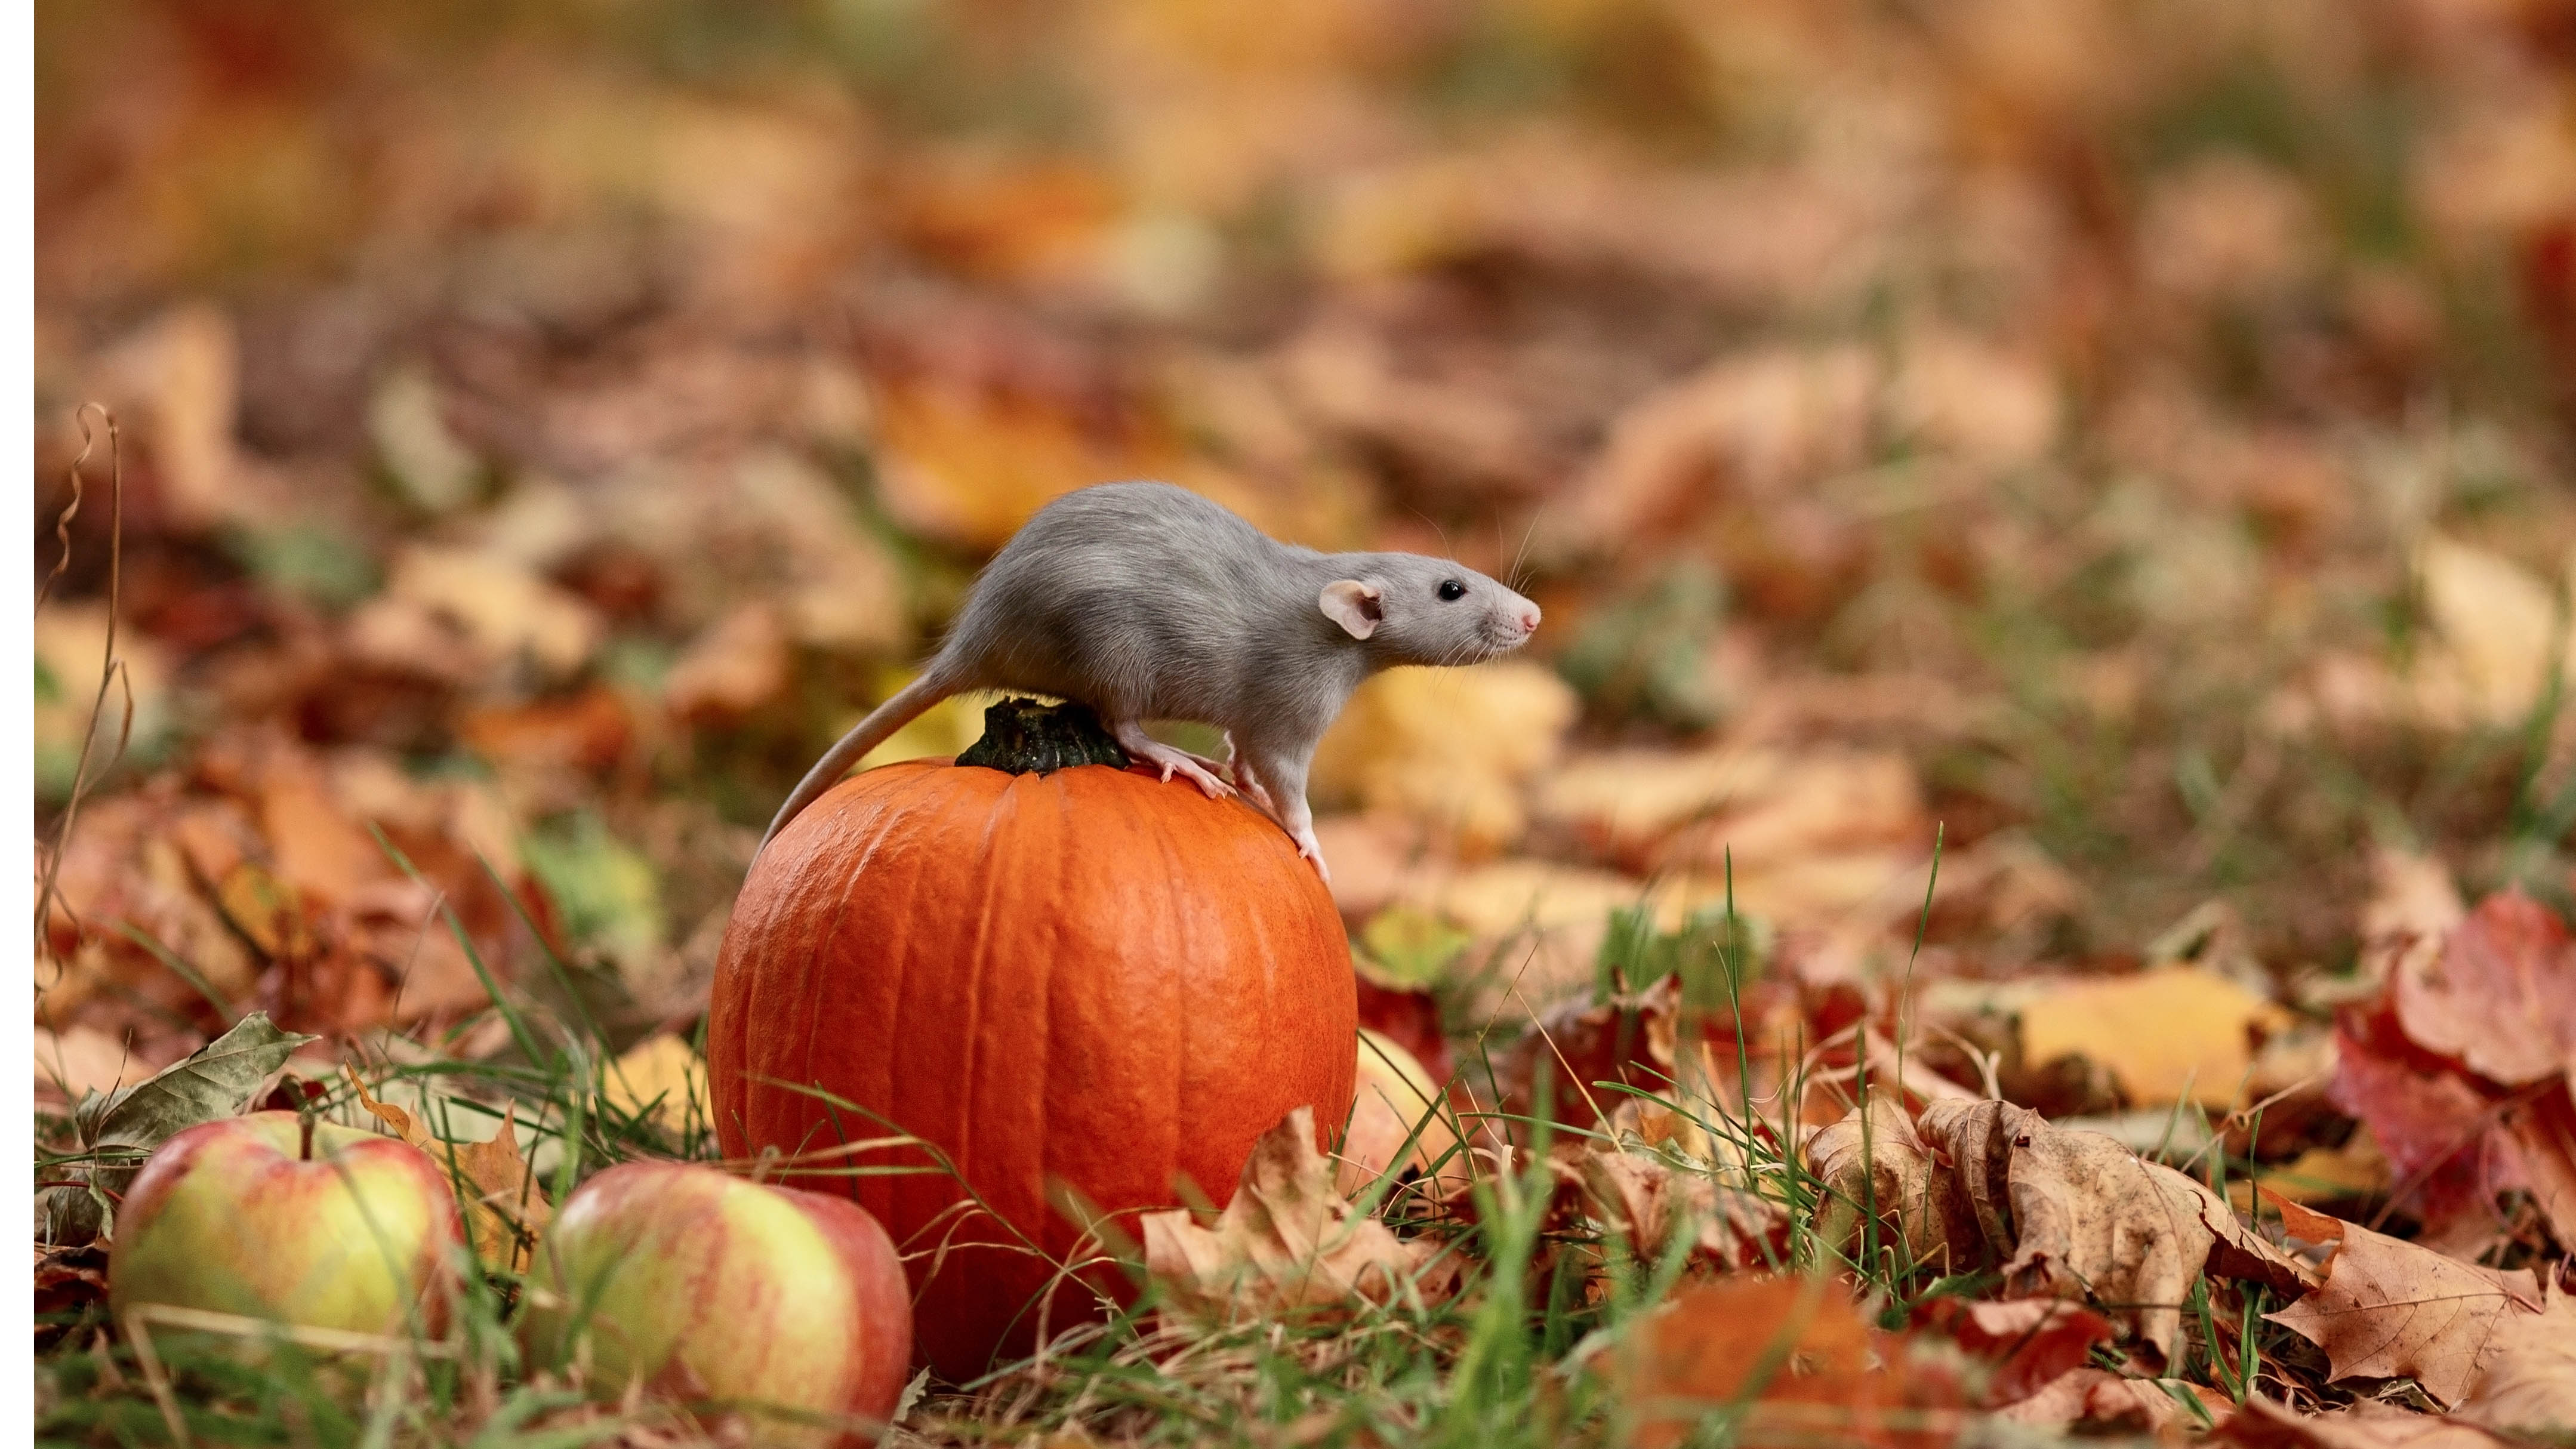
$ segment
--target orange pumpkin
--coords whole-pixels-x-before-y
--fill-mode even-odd
[[[818,1088],[940,1148],[994,1217],[955,1207],[966,1196],[956,1177],[935,1173],[798,1178],[797,1185],[850,1190],[901,1244],[915,1289],[917,1353],[953,1380],[1033,1349],[1043,1295],[1084,1237],[1049,1192],[1057,1182],[1134,1233],[1134,1214],[1181,1205],[1177,1177],[1220,1205],[1230,1197],[1255,1138],[1301,1104],[1338,1130],[1353,1103],[1356,995],[1347,939],[1328,891],[1277,826],[1238,800],[1211,800],[1189,784],[1099,763],[1039,770],[1069,758],[1123,758],[1087,714],[1008,702],[987,711],[988,737],[954,764],[931,759],[881,767],[841,782],[770,841],[741,892],[722,946],[709,1020],[708,1057],[718,1136],[727,1153],[804,1152],[886,1135],[886,1127],[798,1088]],[[1043,1311],[1051,1332],[1097,1311],[1091,1291],[1060,1283]],[[1125,1275],[1095,1267],[1086,1276],[1109,1292],[1125,1290]]]

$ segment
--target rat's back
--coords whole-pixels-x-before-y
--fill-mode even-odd
[[[1042,508],[986,567],[941,653],[964,687],[1024,688],[1071,698],[1130,716],[1208,718],[1207,707],[1233,696],[1248,644],[1264,635],[1263,623],[1297,587],[1290,580],[1298,555],[1222,506],[1171,484],[1131,481],[1076,490]]]

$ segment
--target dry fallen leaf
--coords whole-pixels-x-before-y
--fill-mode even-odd
[[[1582,755],[1548,772],[1536,785],[1533,808],[1537,821],[1571,835],[1590,852],[1619,864],[1642,865],[1652,846],[1683,825],[1768,788],[1788,768],[1789,756],[1775,749],[1723,748],[1696,752],[1636,749]]]
[[[1140,1223],[1149,1274],[1164,1288],[1166,1303],[1183,1314],[1222,1322],[1299,1310],[1346,1310],[1358,1300],[1388,1302],[1405,1295],[1437,1302],[1452,1290],[1456,1270],[1428,1240],[1400,1240],[1377,1218],[1358,1214],[1334,1186],[1334,1162],[1316,1149],[1312,1107],[1298,1107],[1256,1143],[1235,1194],[1212,1229],[1199,1227],[1187,1209],[1149,1214]]]
[[[2422,1236],[2432,1243],[2470,1247],[2492,1239],[2501,1230],[2498,1197],[2525,1186],[2521,1157],[2494,1108],[2493,1096],[2472,1078],[2407,1040],[2388,999],[2364,1008],[2348,1008],[2337,1017],[2337,1062],[2327,1095],[2337,1108],[2363,1121],[2383,1150],[2401,1187],[2399,1202],[2423,1223]]]
[[[1336,1184],[1345,1194],[1357,1194],[1392,1167],[1398,1177],[1430,1173],[1437,1166],[1439,1180],[1446,1186],[1464,1187],[1468,1170],[1463,1144],[1453,1124],[1458,1120],[1442,1089],[1411,1051],[1383,1033],[1363,1028],[1359,1031],[1357,1089],[1352,1115],[1337,1156]]]
[[[2175,1364],[2183,1309],[2193,1281],[2205,1270],[2261,1281],[2280,1292],[2297,1292],[2302,1285],[2296,1264],[2241,1223],[2230,1208],[2204,1185],[2160,1164],[2146,1162],[2102,1134],[2054,1130],[2015,1140],[2010,1183],[2019,1249],[2003,1269],[2008,1281],[2042,1285],[2064,1297],[2086,1292],[2134,1323],[2139,1337]]]
[[[2243,1092],[2254,1054],[2253,1030],[2277,1030],[2289,1020],[2278,1007],[2226,977],[2197,966],[2155,968],[2132,976],[2084,981],[2026,1004],[2019,1015],[2024,1059],[2034,1067],[2073,1055],[2110,1069],[2133,1105],[2162,1105],[2188,1099],[2217,1109],[2234,1105]]]
[[[1948,1194],[1951,1222],[1975,1221],[2014,1289],[2071,1298],[2089,1296],[2171,1363],[2191,1283],[2205,1271],[2261,1282],[2287,1296],[2305,1287],[2299,1265],[2249,1228],[2207,1187],[2161,1164],[2146,1162],[2108,1135],[2055,1128],[2036,1115],[1995,1102],[1939,1102],[1925,1108],[1917,1131],[1948,1162],[1949,1179],[1935,1188]]]
[[[1915,1313],[1914,1325],[1946,1334],[1969,1355],[1989,1365],[1981,1403],[1990,1408],[2019,1402],[2086,1363],[2093,1346],[2110,1342],[2115,1331],[2107,1318],[2057,1298],[1989,1301],[1936,1298]]]
[[[615,1059],[606,1075],[606,1101],[618,1110],[638,1115],[650,1112],[652,1121],[665,1132],[677,1134],[692,1122],[705,1129],[713,1120],[704,1066],[685,1039],[665,1031],[642,1040]]]
[[[2372,855],[2372,894],[2361,910],[2359,974],[2374,988],[2395,978],[2403,964],[2437,959],[2448,936],[2466,915],[2466,908],[2447,868],[2437,859],[2381,846]]]
[[[2444,1405],[2460,1405],[2489,1367],[2490,1357],[2508,1338],[2502,1327],[2513,1315],[2538,1315],[2544,1303],[2537,1282],[2528,1270],[2506,1273],[2481,1267],[2309,1210],[2267,1193],[2294,1238],[2336,1245],[2323,1285],[2298,1302],[2265,1316],[2326,1349],[2334,1381],[2354,1377],[2411,1377]]]
[[[664,703],[675,717],[695,723],[731,723],[777,698],[790,684],[792,663],[787,636],[775,607],[758,601],[738,606],[694,639],[663,680]]]
[[[1735,799],[1723,812],[1681,826],[1651,854],[1651,864],[1661,869],[1723,874],[1731,860],[1735,869],[1778,869],[1786,862],[1821,856],[1904,854],[1930,848],[1933,830],[1911,762],[1896,752],[1818,749],[1789,759],[1774,780]]]
[[[355,1071],[344,1064],[342,1070],[363,1108],[392,1130],[397,1137],[447,1165],[478,1256],[495,1270],[518,1271],[525,1269],[538,1235],[551,1217],[551,1201],[515,1143],[515,1102],[509,1106],[497,1135],[481,1143],[449,1143],[433,1135],[407,1111],[375,1099]]]
[[[1400,669],[1384,672],[1363,685],[1319,744],[1314,761],[1314,793],[1415,816],[1453,835],[1467,855],[1488,853],[1518,839],[1528,822],[1521,787],[1554,759],[1579,706],[1570,688],[1542,665],[1508,662],[1457,669]],[[1479,722],[1473,731],[1458,728],[1463,719]]]
[[[2538,1314],[2509,1313],[2502,1315],[2486,1353],[2479,1379],[2456,1409],[2458,1417],[2497,1431],[2524,1437],[2565,1437],[2576,1428],[2576,1299],[2553,1283],[2544,1284],[2545,1306]]]
[[[110,1096],[121,1082],[149,1076],[151,1070],[133,1059],[131,1049],[95,1026],[76,1025],[58,1033],[39,1025],[33,1031],[34,1082],[39,1091],[52,1090],[65,1102],[76,1102],[91,1091]]]
[[[1550,1167],[1559,1182],[1557,1205],[1591,1219],[1603,1232],[1624,1238],[1636,1258],[1657,1262],[1681,1233],[1690,1235],[1684,1261],[1689,1270],[1702,1273],[1748,1270],[1784,1264],[1788,1250],[1788,1222],[1777,1203],[1754,1193],[1720,1184],[1708,1171],[1678,1168],[1658,1156],[1588,1143],[1561,1143],[1551,1154]]]
[[[1966,1421],[1962,1389],[1950,1375],[1908,1361],[1901,1340],[1871,1331],[1838,1286],[1822,1278],[1729,1279],[1687,1289],[1632,1329],[1618,1365],[1623,1410],[1634,1416],[1632,1444],[1652,1449],[1684,1443],[1701,1417],[1740,1404],[1745,1414],[1733,1443],[1756,1445],[1844,1442],[1923,1449],[1952,1441]]]
[[[2094,1433],[2149,1433],[2174,1440],[2200,1429],[2202,1420],[2173,1396],[2177,1391],[2193,1395],[2213,1423],[2226,1423],[2234,1405],[2205,1387],[2180,1381],[2127,1378],[2097,1367],[2079,1367],[2064,1373],[2029,1396],[2000,1410],[1998,1417],[2010,1423],[2056,1430],[2082,1429]]]
[[[415,608],[452,622],[495,668],[522,654],[552,676],[568,675],[586,661],[604,634],[604,622],[589,604],[519,562],[497,553],[414,543],[399,547],[391,562],[386,592],[363,609],[352,627],[391,628],[364,622],[379,608]]]
[[[1943,1211],[1945,1195],[1935,1187],[1933,1154],[1916,1132],[1913,1120],[1888,1097],[1873,1094],[1866,1104],[1810,1137],[1805,1149],[1808,1168],[1829,1194],[1816,1223],[1822,1239],[1859,1253],[1864,1221],[1873,1213],[1881,1223],[1881,1236],[1900,1236],[1913,1262],[1944,1262],[1942,1271],[1959,1272],[1977,1257],[1973,1229],[1967,1242],[1952,1243]]]
[[[1627,1094],[1592,1084],[1613,1081],[1647,1093],[1666,1091],[1675,1083],[1680,991],[1679,976],[1666,976],[1641,991],[1615,997],[1595,1007],[1572,1001],[1546,1013],[1503,1053],[1495,1070],[1504,1114],[1521,1119],[1546,1112],[1555,1123],[1586,1128],[1604,1119]]]
[[[2301,1414],[2259,1396],[2250,1396],[2237,1414],[2218,1429],[2216,1440],[2245,1449],[2503,1449],[2507,1441],[2459,1419],[2424,1414],[2365,1399],[2344,1408],[2320,1414]]]
[[[2425,543],[2418,564],[2426,610],[2439,641],[2441,673],[2453,677],[2468,712],[2476,718],[2501,723],[2518,721],[2528,712],[2546,683],[2558,621],[2557,599],[2550,587],[2513,562],[2490,552],[2435,536]]]
[[[1164,453],[1138,454],[1124,439],[1105,438],[1078,419],[1035,398],[976,398],[923,387],[888,385],[880,399],[879,489],[887,511],[911,532],[983,550],[998,548],[1047,502],[1085,482],[1108,478],[1158,476]]]
[[[2576,945],[2555,913],[2514,889],[2486,898],[2448,937],[2438,955],[2409,954],[2393,982],[2396,1012],[2408,1036],[2426,1049],[2464,1061],[2476,1072],[2504,1086],[2519,1086],[2567,1071],[2576,1063]]]

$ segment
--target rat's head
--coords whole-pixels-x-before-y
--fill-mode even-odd
[[[1325,584],[1317,601],[1322,613],[1352,639],[1367,642],[1371,654],[1386,664],[1451,665],[1472,663],[1498,656],[1523,645],[1538,625],[1542,614],[1535,604],[1487,576],[1455,562],[1411,554],[1346,556],[1366,564],[1356,575]]]

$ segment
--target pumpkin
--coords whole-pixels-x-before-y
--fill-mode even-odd
[[[1060,1280],[1057,1267],[1103,1252],[1068,1210],[1074,1202],[1113,1217],[1130,1240],[1140,1213],[1230,1197],[1255,1140],[1298,1106],[1312,1106],[1320,1133],[1345,1123],[1354,1097],[1356,996],[1347,939],[1329,892],[1279,827],[1248,806],[1134,769],[1087,711],[1008,700],[987,710],[987,736],[955,763],[929,759],[879,767],[843,781],[788,824],[755,862],[724,935],[711,1004],[707,1056],[718,1137],[729,1156],[775,1151],[815,1165],[796,1185],[850,1191],[902,1246],[914,1290],[917,1356],[955,1381],[1033,1349],[1042,1319],[1049,1333],[1097,1314],[1101,1295],[1129,1292],[1126,1274],[1094,1262],[1081,1283]],[[953,1172],[917,1146],[820,1160],[824,1151],[901,1131],[937,1148]]]

